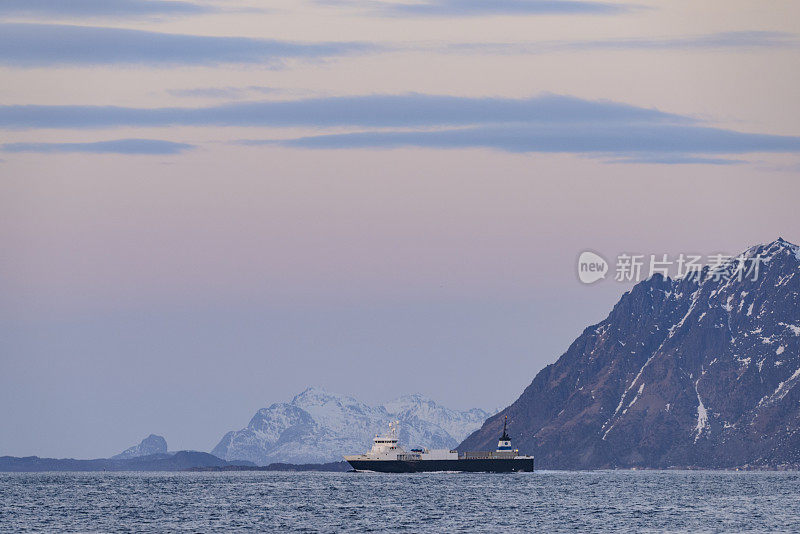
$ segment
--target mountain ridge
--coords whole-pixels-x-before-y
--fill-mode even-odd
[[[111,459],[128,459],[155,454],[163,453],[167,453],[168,448],[167,443],[164,437],[156,434],[150,434],[149,436],[143,439],[140,443],[129,448],[118,454],[111,457]]]
[[[4,456],[0,457],[0,472],[41,472],[50,471],[69,472],[112,471],[180,471],[196,468],[246,468],[254,465],[246,462],[227,462],[206,452],[182,450],[170,453],[157,453],[125,458],[74,459],[70,458],[41,458],[36,456],[20,457]]]
[[[399,439],[402,444],[432,448],[452,448],[471,431],[479,427],[489,414],[477,408],[463,412],[449,409],[424,396],[417,394],[404,396],[379,406],[370,406],[350,396],[330,393],[323,388],[313,386],[296,395],[287,403],[275,403],[266,408],[259,409],[244,429],[226,433],[211,453],[226,460],[245,460],[261,465],[281,462],[292,463],[322,463],[341,460],[342,456],[368,448],[375,434],[385,431],[389,422],[396,419],[400,421]]]
[[[739,258],[765,257],[758,280],[726,278],[717,270],[705,268],[699,277],[667,278],[657,274],[624,294],[604,320],[585,329],[558,360],[542,369],[514,403],[494,416],[459,445],[459,450],[478,450],[492,446],[507,414],[509,430],[521,452],[536,454],[538,467],[567,469],[694,466],[712,468],[800,465],[800,387],[800,334],[800,248],[780,238],[770,243],[753,246],[723,266],[727,269],[735,268]]]

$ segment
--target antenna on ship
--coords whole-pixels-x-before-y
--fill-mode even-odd
[[[506,414],[504,421],[504,424],[503,433],[500,439],[503,441],[510,441],[510,438],[507,433],[507,420],[508,418]]]
[[[389,437],[391,437],[396,438],[399,424],[399,420],[395,420],[397,421],[390,421],[389,424]]]

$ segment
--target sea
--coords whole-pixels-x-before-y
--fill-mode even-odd
[[[295,472],[65,473],[0,473],[0,532],[278,532],[588,532],[800,532],[800,472],[613,471],[569,472],[539,471],[534,473],[500,474],[440,473],[410,474]]]

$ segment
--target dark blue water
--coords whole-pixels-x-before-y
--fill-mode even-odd
[[[150,531],[281,530],[333,532],[350,531],[466,532],[577,531],[595,530],[632,531],[800,531],[800,473],[686,472],[540,472],[524,474],[463,474],[449,473],[394,475],[363,473],[80,473],[0,474],[0,531]]]

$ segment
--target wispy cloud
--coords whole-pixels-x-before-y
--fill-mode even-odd
[[[68,17],[109,17],[113,18],[135,16],[168,15],[189,15],[216,11],[216,7],[177,0],[0,0],[0,17],[15,16],[45,16]]]
[[[334,128],[348,128],[361,130],[348,133],[333,133],[287,139],[261,139],[237,141],[243,145],[273,145],[311,149],[333,149],[417,147],[439,149],[486,148],[518,153],[569,153],[600,157],[613,162],[676,164],[680,163],[731,164],[740,162],[726,156],[762,152],[800,153],[800,137],[741,132],[708,126],[695,118],[608,101],[589,101],[567,96],[547,95],[525,99],[473,98],[412,94],[317,98],[286,101],[230,103],[216,106],[155,109],[88,106],[0,106],[0,128],[10,129],[31,128],[69,129],[84,128],[194,126],[240,126]]]
[[[329,0],[320,0],[320,3],[331,5],[348,5],[366,8],[368,13],[380,16],[429,17],[459,17],[505,15],[612,15],[636,9],[636,6],[625,4],[584,0],[427,0],[415,2],[377,1]]]
[[[0,145],[0,151],[16,153],[39,153],[43,154],[66,153],[117,154],[138,155],[168,155],[177,154],[195,148],[193,145],[160,140],[144,139],[121,139],[121,140],[81,143],[12,143]]]
[[[731,161],[697,156],[712,154],[738,154],[760,152],[800,152],[800,137],[745,133],[691,124],[687,125],[663,123],[626,123],[604,121],[600,122],[575,122],[528,125],[510,124],[430,131],[378,131],[322,135],[267,142],[284,146],[319,149],[384,148],[414,147],[448,149],[457,148],[488,148],[519,153],[527,152],[597,154],[620,157],[627,162],[668,163],[731,163]]]
[[[0,23],[0,64],[13,66],[34,67],[53,65],[85,65],[140,64],[153,66],[182,64],[187,65],[212,65],[224,63],[256,63],[273,68],[280,67],[287,58],[318,59],[379,51],[382,47],[374,44],[350,42],[330,42],[308,43],[235,37],[220,37],[159,33],[126,29],[49,24]]]
[[[606,40],[434,44],[410,43],[391,45],[366,42],[300,42],[239,37],[224,37],[162,33],[118,28],[59,24],[0,23],[0,65],[20,67],[35,67],[68,65],[119,65],[132,64],[156,67],[178,65],[256,64],[268,68],[281,68],[291,59],[309,60],[403,51],[418,52],[474,54],[536,54],[591,51],[721,49],[756,49],[800,47],[798,35],[781,32],[743,31],[679,37],[614,39]]]
[[[487,98],[471,98],[418,94],[403,95],[377,95],[317,98],[277,101],[232,103],[205,107],[136,108],[107,106],[42,106],[36,105],[0,106],[0,128],[97,128],[131,126],[270,126],[274,127],[297,126],[327,127],[342,126],[367,127],[430,127],[503,123],[581,123],[589,121],[604,123],[670,122],[675,123],[692,123],[693,119],[656,110],[607,101],[590,101],[567,96],[547,95],[523,99]]]
[[[628,156],[618,157],[605,157],[605,162],[610,163],[637,164],[663,164],[667,165],[690,164],[713,165],[738,165],[748,163],[747,160],[715,157],[707,157],[677,154],[649,154],[645,153]]]
[[[166,92],[172,96],[183,97],[210,98],[240,99],[244,98],[252,94],[272,94],[283,91],[277,88],[262,86],[255,86],[237,87],[230,86],[226,87],[206,87],[182,89],[171,89]]]
[[[645,50],[661,51],[668,50],[766,49],[800,47],[800,40],[796,34],[781,32],[759,31],[736,31],[690,36],[588,40],[568,41],[553,41],[498,43],[455,43],[442,46],[441,51],[468,54],[480,53],[501,54],[539,54],[559,52],[582,52],[596,50],[604,51]]]

